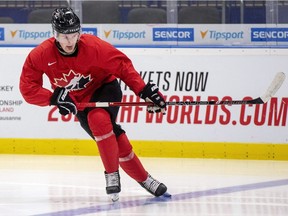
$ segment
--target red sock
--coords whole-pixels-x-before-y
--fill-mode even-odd
[[[109,113],[103,109],[98,108],[91,111],[88,115],[88,120],[89,126],[95,138],[98,148],[102,162],[107,173],[111,173],[117,171],[119,168],[119,155],[118,142],[117,142],[115,134],[114,134],[112,125]]]
[[[107,173],[111,173],[117,171],[119,168],[119,164],[118,147],[115,135],[113,135],[106,139],[101,141],[98,141],[97,144],[101,159],[104,166],[105,170]]]
[[[123,133],[117,138],[119,149],[119,160],[121,168],[132,178],[138,182],[142,182],[146,180],[148,175],[142,164],[137,156],[132,150],[132,146],[129,141],[125,133]]]

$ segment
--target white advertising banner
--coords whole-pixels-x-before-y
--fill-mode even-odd
[[[217,47],[225,47],[252,46],[256,47],[263,46],[288,46],[288,24],[220,24],[159,24],[86,24],[82,24],[82,32],[85,33],[96,35],[114,45],[127,47],[143,46],[148,47],[159,46],[157,47],[166,46],[175,47],[179,46],[186,47],[192,46]],[[36,45],[48,38],[53,36],[51,24],[0,24],[0,46],[27,46]]]
[[[120,49],[131,58],[135,67],[146,82],[151,81],[157,84],[168,101],[205,100],[238,100],[255,98],[264,94],[277,72],[288,73],[287,50],[244,49],[138,49]],[[119,112],[118,121],[132,140],[155,140],[221,142],[288,143],[287,126],[287,99],[288,85],[286,80],[273,98],[267,104],[259,105],[175,106],[169,106],[166,115],[148,114],[144,107],[122,107]],[[89,139],[88,135],[83,131],[74,116],[70,115],[62,117],[55,107],[39,107],[25,103],[19,91],[19,78],[24,60],[31,49],[25,48],[0,48],[0,55],[1,74],[0,83],[0,138],[69,138]],[[137,97],[121,82],[124,94],[123,101],[136,101]],[[47,80],[45,80],[45,87],[50,88]]]

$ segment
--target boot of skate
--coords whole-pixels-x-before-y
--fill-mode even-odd
[[[157,197],[161,196],[166,193],[167,189],[167,187],[162,183],[155,179],[149,174],[146,180],[142,182],[139,182],[140,185],[148,191],[148,192]]]
[[[118,171],[111,173],[107,173],[105,170],[104,175],[105,173],[106,185],[106,192],[111,198],[113,202],[115,202],[119,200],[119,194],[121,190],[120,178],[119,171]]]

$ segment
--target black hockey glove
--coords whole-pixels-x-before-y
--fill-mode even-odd
[[[159,112],[163,112],[161,113],[166,114],[166,103],[164,99],[162,94],[159,92],[159,88],[154,84],[152,83],[148,83],[139,94],[140,98],[144,99],[147,102],[152,102],[156,105],[152,106],[147,106],[147,112],[152,113]]]
[[[66,115],[70,113],[73,113],[75,116],[77,113],[77,108],[71,97],[69,96],[69,92],[64,88],[57,87],[54,91],[52,96],[50,100],[50,105],[55,105],[58,107],[59,111],[60,114],[65,116]]]

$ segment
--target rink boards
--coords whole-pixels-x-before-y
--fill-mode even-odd
[[[288,88],[286,79],[276,95],[265,105],[203,106],[169,106],[165,116],[147,114],[144,107],[121,107],[117,121],[126,131],[134,146],[134,150],[141,156],[162,157],[230,158],[253,159],[266,159],[287,160],[287,96]],[[157,84],[168,101],[189,100],[226,100],[249,99],[261,96],[268,87],[276,73],[280,71],[287,73],[288,66],[287,57],[287,49],[258,49],[226,48],[222,49],[172,48],[118,48],[131,58],[135,67],[146,82],[151,81]],[[87,155],[98,155],[96,145],[80,127],[76,118],[71,115],[62,117],[54,107],[38,107],[26,103],[20,94],[18,86],[22,65],[31,48],[0,48],[1,75],[0,84],[0,153]],[[121,82],[124,95],[123,100],[128,102],[140,100]],[[50,88],[48,81],[44,80],[45,88]]]

